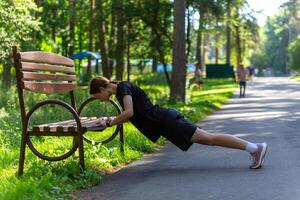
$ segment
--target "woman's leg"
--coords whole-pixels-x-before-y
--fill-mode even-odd
[[[239,82],[240,88],[240,97],[242,97],[242,82]]]
[[[255,144],[231,135],[223,134],[210,134],[203,130],[199,128],[197,128],[194,134],[191,139],[191,142],[193,142],[206,145],[217,146],[218,146],[237,149],[244,150],[250,153],[253,159],[253,161],[250,166],[250,168],[255,169],[260,168],[264,160],[267,149],[267,144],[265,143],[259,143]]]
[[[246,82],[244,82],[244,85],[243,96],[245,96],[246,86]]]
[[[248,143],[248,142],[235,136],[224,134],[210,134],[202,129],[198,128],[197,128],[194,134],[191,139],[191,141],[196,143],[213,146],[218,146],[230,148],[245,150]]]
[[[226,134],[210,134],[202,129],[198,128],[197,128],[191,139],[191,142],[207,145],[224,147],[236,149],[244,150],[250,153],[252,157],[252,162],[250,166],[251,169],[256,169],[260,168],[264,160],[267,149],[267,143],[252,143],[234,136]]]

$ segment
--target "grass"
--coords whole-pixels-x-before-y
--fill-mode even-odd
[[[154,152],[156,148],[164,144],[165,140],[161,137],[157,144],[153,144],[141,134],[129,123],[125,123],[125,157],[120,153],[118,137],[106,145],[101,145],[93,146],[86,143],[85,146],[86,172],[82,173],[79,168],[78,161],[78,153],[65,160],[57,162],[50,162],[41,160],[37,157],[26,147],[25,174],[20,178],[16,177],[18,165],[21,130],[21,126],[17,94],[13,86],[8,92],[0,92],[0,192],[0,199],[6,200],[31,199],[71,199],[71,192],[97,184],[106,173],[140,158],[146,153]],[[134,75],[132,81],[140,85],[146,92],[155,104],[159,104],[163,107],[172,107],[179,110],[190,122],[195,122],[217,109],[231,97],[236,89],[236,85],[231,79],[211,80],[206,80],[204,84],[204,91],[198,91],[191,88],[187,89],[187,103],[168,104],[168,97],[169,92],[163,74],[147,74],[145,75]],[[66,147],[72,145],[72,140],[58,137],[52,138],[34,138],[33,141],[36,147],[41,151],[50,155],[54,155],[66,151]],[[40,123],[65,119],[71,117],[63,113],[59,107],[48,106],[43,110],[38,111],[32,119],[32,123]],[[109,105],[99,105],[96,103],[88,109],[84,111],[86,115],[94,115],[97,113],[104,113],[105,115],[114,114]],[[44,99],[48,96],[41,94],[35,94],[27,93],[26,100],[29,105],[33,105],[38,100]],[[88,97],[86,88],[82,88],[76,92],[77,102],[81,102]],[[67,100],[68,96],[63,94],[62,100]],[[92,137],[96,137],[92,133],[88,133]],[[106,130],[108,135],[111,130]]]
[[[291,77],[291,78],[298,82],[300,82],[300,76],[298,75],[294,76]]]

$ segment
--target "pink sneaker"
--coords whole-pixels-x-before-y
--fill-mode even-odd
[[[255,153],[251,154],[252,160],[252,164],[250,166],[251,169],[257,169],[261,167],[264,161],[264,159],[267,149],[267,145],[268,147],[267,143],[258,143],[257,145],[258,149]]]

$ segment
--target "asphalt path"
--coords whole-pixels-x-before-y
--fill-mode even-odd
[[[256,170],[249,169],[250,160],[247,152],[231,149],[194,144],[188,152],[183,152],[171,144],[167,144],[163,149],[153,155],[139,160],[111,175],[106,176],[100,184],[91,188],[76,193],[78,199],[125,200],[243,200],[300,200],[300,85],[288,78],[257,78],[252,82],[248,83],[245,98],[234,97],[219,110],[199,123],[203,128],[211,133],[225,133],[234,135],[253,142],[267,142],[269,146],[263,168]]]

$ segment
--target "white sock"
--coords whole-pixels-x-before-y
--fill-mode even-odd
[[[248,142],[245,149],[246,151],[252,154],[253,153],[257,151],[258,149],[257,144],[249,142]]]

